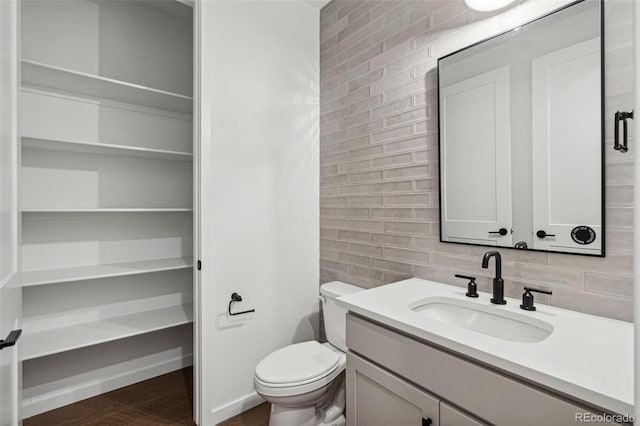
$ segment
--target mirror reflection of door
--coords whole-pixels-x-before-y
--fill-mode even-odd
[[[445,113],[440,115],[441,120],[440,127],[442,141],[441,158],[442,190],[442,239],[451,242],[467,242],[491,245],[511,245],[511,233],[510,96],[509,67],[505,66],[440,89],[441,108]]]
[[[576,251],[599,254],[601,247],[601,220],[602,200],[599,192],[592,189],[602,186],[600,170],[601,162],[600,105],[592,100],[600,97],[600,40],[596,38],[535,58],[532,62],[532,72],[533,198],[534,248],[548,250],[552,249]],[[591,228],[595,234],[591,237],[586,228],[584,238],[571,231],[581,227]],[[578,118],[581,125],[575,125]],[[583,244],[592,238],[592,242]]]

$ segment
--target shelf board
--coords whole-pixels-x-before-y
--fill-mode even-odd
[[[167,14],[171,15],[172,17],[187,21],[191,25],[193,17],[194,0],[155,0],[146,2],[144,6],[150,7]]]
[[[51,284],[113,277],[117,277],[172,270],[191,268],[193,265],[193,257],[186,257],[184,258],[178,258],[158,259],[130,262],[98,265],[82,266],[78,267],[42,270],[26,271],[21,273],[23,287],[37,286]]]
[[[193,97],[104,77],[54,66],[30,60],[22,60],[22,82],[27,84],[106,99],[146,106],[188,114],[192,114],[193,102]]]
[[[131,212],[135,213],[138,212],[143,213],[166,212],[192,212],[193,208],[23,208],[21,213],[117,213],[121,212],[126,213]]]
[[[25,332],[22,341],[22,361],[46,356],[147,333],[193,322],[193,304],[186,304],[105,319],[48,330],[31,333]]]
[[[35,138],[24,135],[22,137],[22,147],[29,149],[37,149],[55,151],[73,152],[95,154],[100,154],[157,159],[185,161],[192,161],[193,157],[193,153],[123,145],[64,140],[59,140]]]

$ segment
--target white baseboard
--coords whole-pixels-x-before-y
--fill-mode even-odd
[[[193,365],[193,356],[189,354],[181,357],[166,360],[159,363],[152,364],[104,379],[96,380],[75,386],[39,396],[23,402],[22,407],[22,417],[26,418],[89,398],[95,396],[126,386],[164,374]]]
[[[264,402],[264,400],[254,391],[249,394],[235,400],[222,406],[213,409],[211,418],[214,426],[221,422],[241,413],[254,407]]]

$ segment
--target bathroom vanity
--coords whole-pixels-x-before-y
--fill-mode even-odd
[[[478,299],[468,299],[461,288],[414,278],[341,298],[339,303],[350,310],[347,321],[347,425],[442,425],[457,426],[493,424],[500,425],[568,425],[583,422],[593,424],[625,424],[626,419],[616,414],[632,413],[633,387],[632,324],[542,305],[534,313],[520,310],[520,300],[508,299],[504,307],[489,304],[490,295],[481,293]]]

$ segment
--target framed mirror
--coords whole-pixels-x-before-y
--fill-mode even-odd
[[[603,33],[603,16],[601,0],[581,0],[515,29],[440,58],[438,64],[439,147],[440,165],[440,241],[445,242],[604,256],[604,206]]]

